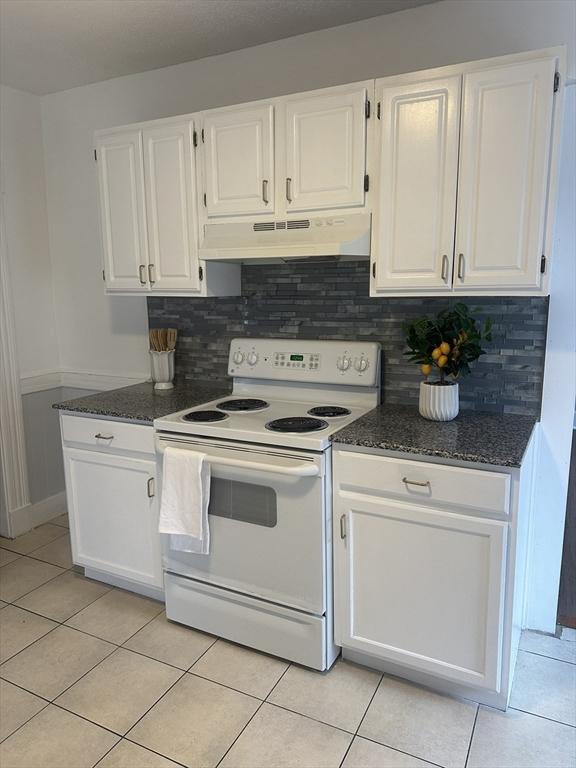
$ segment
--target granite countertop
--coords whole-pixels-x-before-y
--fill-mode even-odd
[[[152,423],[154,419],[227,395],[231,392],[231,381],[205,381],[176,383],[172,390],[154,390],[153,384],[148,382],[103,392],[54,404],[54,408],[61,410],[148,423]]]
[[[332,436],[334,443],[451,459],[507,467],[519,467],[537,419],[533,417],[509,414],[500,414],[471,411],[461,412],[455,420],[448,422],[436,422],[427,420],[420,416],[417,407],[394,405],[382,405],[361,417]]]

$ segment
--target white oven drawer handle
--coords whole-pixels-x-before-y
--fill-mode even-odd
[[[319,468],[314,464],[300,464],[293,466],[285,467],[262,463],[223,458],[217,458],[211,459],[208,455],[207,459],[213,467],[222,466],[237,467],[239,468],[273,473],[277,474],[301,477],[313,477],[319,475]]]

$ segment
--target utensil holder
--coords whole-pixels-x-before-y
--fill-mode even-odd
[[[159,390],[167,390],[173,388],[174,368],[174,350],[164,351],[156,351],[150,350],[151,368],[152,379],[154,383],[154,389]]]

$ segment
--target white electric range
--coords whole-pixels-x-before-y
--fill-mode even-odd
[[[330,435],[378,404],[380,388],[380,348],[378,343],[247,338],[231,341],[228,372],[234,377],[232,394],[154,421],[159,456],[169,446],[203,453],[210,465],[210,554],[200,555],[171,550],[166,536],[164,555],[167,618],[318,669],[328,669],[338,654],[332,638],[331,479]]]

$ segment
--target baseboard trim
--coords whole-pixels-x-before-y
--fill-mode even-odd
[[[66,493],[63,491],[41,501],[10,512],[11,532],[12,536],[16,537],[23,534],[36,527],[51,520],[67,511],[66,498]]]
[[[159,601],[163,603],[165,602],[164,590],[162,588],[144,585],[122,577],[114,575],[92,568],[84,567],[84,575],[88,578],[96,580],[130,591],[134,592]]]

